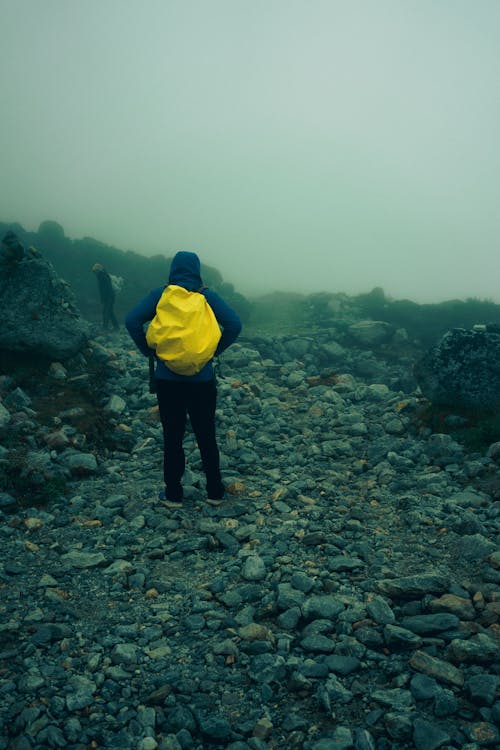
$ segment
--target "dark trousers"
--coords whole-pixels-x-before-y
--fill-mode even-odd
[[[116,330],[120,327],[119,326],[114,313],[114,299],[105,299],[102,302],[103,327],[106,331],[110,325]]]
[[[157,396],[164,437],[164,477],[167,500],[179,500],[183,496],[181,480],[185,469],[185,456],[182,443],[188,415],[199,448],[206,479],[206,488],[209,499],[219,499],[223,497],[224,491],[220,471],[219,452],[216,439],[215,424],[215,417],[217,390],[215,380],[204,382],[182,382],[157,379]]]

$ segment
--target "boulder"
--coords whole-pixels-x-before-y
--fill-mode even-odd
[[[394,334],[395,330],[394,326],[384,321],[370,320],[362,320],[350,325],[348,329],[349,333],[358,344],[365,346],[377,346],[388,342]]]
[[[31,248],[23,253],[22,257],[14,262],[0,259],[0,317],[2,324],[0,331],[0,351],[29,353],[41,357],[61,361],[74,356],[86,346],[90,332],[90,324],[81,317],[76,307],[73,293],[66,282],[58,277],[52,265],[41,256],[35,249]]]
[[[426,352],[422,358],[415,364],[414,374],[422,392],[433,404],[461,408],[496,410],[500,408],[500,332],[488,327],[468,330],[456,329],[447,332],[436,345]]]

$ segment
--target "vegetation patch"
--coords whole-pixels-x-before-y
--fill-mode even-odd
[[[123,440],[110,415],[102,407],[102,395],[107,375],[106,368],[93,362],[85,362],[84,371],[65,380],[57,380],[49,374],[50,360],[44,361],[21,353],[11,353],[3,357],[0,373],[4,378],[2,385],[3,398],[7,399],[16,388],[20,388],[30,399],[28,406],[11,409],[12,418],[1,437],[1,444],[7,452],[0,463],[0,485],[3,490],[14,497],[18,506],[25,507],[44,504],[58,497],[65,496],[70,475],[67,468],[60,464],[52,453],[48,436],[60,430],[64,435],[65,444],[59,447],[97,454],[123,447]],[[15,373],[14,380],[10,373]]]
[[[460,444],[469,452],[475,452],[484,453],[492,443],[500,441],[500,412],[472,409],[462,409],[458,411],[449,407],[435,405],[426,401],[419,409],[416,416],[420,424],[431,429],[433,433],[447,434]]]

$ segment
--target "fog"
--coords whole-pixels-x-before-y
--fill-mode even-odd
[[[381,285],[389,296],[427,302],[478,296],[500,302],[500,136],[500,4],[495,0],[116,0],[0,0],[2,39],[0,47],[0,221],[17,222],[34,231],[45,218],[60,222],[69,237],[91,236],[106,243],[148,255],[193,249],[245,295],[274,290],[360,293]]]

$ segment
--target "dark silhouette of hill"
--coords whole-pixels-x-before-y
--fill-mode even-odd
[[[69,283],[75,294],[78,306],[83,316],[94,322],[99,321],[101,316],[100,304],[95,276],[92,272],[92,266],[97,262],[102,264],[109,273],[123,278],[123,286],[116,299],[115,310],[119,319],[122,320],[127,311],[141,299],[150,289],[167,283],[171,257],[164,255],[147,257],[135,252],[122,250],[90,237],[72,240],[66,236],[63,227],[55,221],[45,221],[40,224],[38,232],[28,232],[19,224],[0,223],[0,238],[9,229],[15,232],[25,246],[34,246],[43,253],[44,257],[52,263],[59,276]],[[235,291],[233,285],[223,280],[221,273],[215,268],[202,264],[202,276],[205,284],[220,293],[238,312],[244,320],[249,317],[250,304],[244,296]]]
[[[368,318],[385,321],[405,329],[420,340],[424,345],[430,345],[447,331],[453,328],[461,328],[468,329],[477,324],[500,324],[500,306],[490,300],[481,300],[477,298],[470,298],[463,300],[454,299],[435,304],[418,304],[407,299],[397,300],[388,299],[381,288],[376,288],[367,294],[360,295],[355,299]]]
[[[407,299],[394,300],[387,297],[379,286],[368,293],[349,297],[334,290],[309,295],[305,295],[292,291],[269,294],[250,300],[236,290],[232,284],[224,280],[218,269],[202,264],[203,283],[219,292],[237,311],[246,324],[282,331],[304,333],[316,327],[328,327],[333,324],[342,325],[348,307],[351,317],[385,321],[407,331],[409,337],[418,341],[421,346],[431,346],[450,328],[469,328],[478,323],[500,324],[500,305],[488,300],[473,298],[465,300],[452,300],[431,304],[420,304]],[[166,255],[144,256],[137,252],[123,250],[106,244],[94,238],[71,239],[66,236],[63,227],[57,222],[48,220],[41,223],[37,232],[28,232],[18,223],[0,223],[0,238],[10,229],[16,233],[24,245],[37,247],[53,265],[56,272],[72,286],[81,314],[94,323],[100,321],[101,313],[96,280],[91,269],[95,262],[103,264],[109,273],[123,278],[123,288],[117,296],[115,308],[119,321],[152,288],[167,282],[171,256]],[[342,311],[331,302],[340,299]]]

